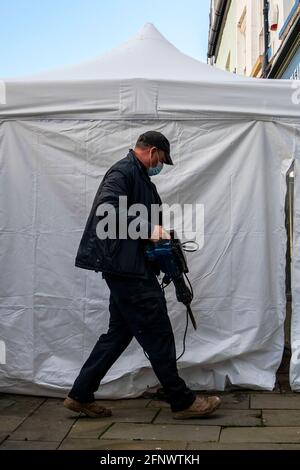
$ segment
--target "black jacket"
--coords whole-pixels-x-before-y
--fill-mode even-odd
[[[151,204],[161,205],[161,200],[155,186],[151,181],[144,166],[139,162],[132,149],[129,154],[110,168],[103,179],[96,194],[93,204],[80,244],[76,258],[75,265],[80,268],[114,274],[129,276],[134,276],[143,277],[146,271],[145,248],[145,240],[121,239],[99,239],[96,232],[97,223],[102,219],[95,214],[100,204],[107,203],[113,205],[118,212],[120,196],[127,196],[128,200],[128,208],[133,204],[144,204],[148,211],[148,218],[145,222],[147,226],[149,238],[153,227],[150,222],[151,210]],[[128,217],[128,224],[136,218],[134,217]],[[159,217],[159,223],[161,223],[161,214]]]

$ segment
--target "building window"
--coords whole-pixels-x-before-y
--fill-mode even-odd
[[[259,54],[261,57],[264,53],[265,46],[264,43],[264,28],[262,28],[262,29],[259,36]]]
[[[276,31],[278,30],[279,12],[279,8],[277,3],[271,2],[270,15],[270,30],[272,31]]]
[[[231,52],[229,52],[226,63],[226,71],[229,71],[230,73],[231,69]]]
[[[300,63],[299,63],[293,73],[291,77],[289,78],[292,80],[300,80]]]
[[[247,20],[247,8],[245,7],[243,11],[237,26],[238,32],[237,38],[238,42],[237,44],[238,64],[238,73],[246,75],[247,71],[247,65],[246,58],[247,60],[246,51],[246,42]]]

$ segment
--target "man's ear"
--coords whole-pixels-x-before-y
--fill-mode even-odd
[[[152,159],[154,155],[158,152],[159,155],[159,149],[158,151],[157,147],[151,147],[150,152],[151,157]],[[158,160],[159,162],[159,157]]]

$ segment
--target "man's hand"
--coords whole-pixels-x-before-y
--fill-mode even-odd
[[[163,239],[166,240],[170,240],[171,238],[170,234],[161,226],[160,225],[156,225],[153,230],[153,231],[151,235],[150,241],[156,243]]]

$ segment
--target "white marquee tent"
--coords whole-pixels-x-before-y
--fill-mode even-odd
[[[285,218],[286,173],[294,160],[296,177],[295,222],[293,266],[293,301],[291,386],[300,391],[300,367],[298,358],[300,345],[300,187],[297,183],[300,157],[300,82],[246,78],[224,72],[184,55],[165,39],[151,24],[147,24],[138,35],[110,53],[79,65],[30,77],[0,80],[0,353],[0,391],[61,396],[69,389],[98,337],[108,326],[108,290],[100,275],[75,268],[74,259],[94,195],[104,173],[114,162],[123,157],[141,132],[151,129],[162,131],[170,140],[175,167],[166,169],[155,181],[166,203],[201,204],[204,211],[203,245],[197,253],[189,256],[190,276],[195,292],[193,308],[198,324],[197,333],[189,328],[186,353],[179,362],[180,373],[194,389],[223,389],[227,383],[272,390],[284,347],[286,234]],[[105,378],[97,396],[114,398],[139,396],[148,386],[155,386],[158,382],[140,348],[134,340]],[[167,292],[170,317],[173,325],[179,354],[185,325],[184,307],[175,301],[172,287]]]

